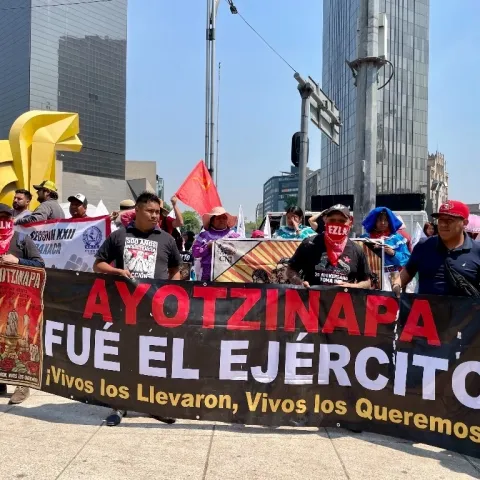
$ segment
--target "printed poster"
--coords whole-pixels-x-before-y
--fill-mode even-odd
[[[29,235],[37,246],[47,268],[53,268],[88,272],[92,271],[96,253],[111,231],[111,223],[109,215],[104,217],[91,218],[50,220],[19,226],[15,226],[15,230],[24,235]]]
[[[301,241],[297,240],[259,239],[230,239],[215,242],[212,259],[212,280],[218,282],[285,284],[289,283],[286,275],[286,271],[289,259],[293,256]],[[372,273],[372,282],[375,289],[381,290],[383,277],[383,259],[367,246],[363,240],[353,239],[351,240],[361,247],[365,254]]]
[[[18,266],[11,267],[3,265],[0,268],[0,383],[19,384],[39,389],[42,381],[43,349],[42,337],[43,317],[43,294],[46,277],[45,270],[28,267]]]
[[[212,274],[212,280],[216,282],[281,284],[289,284],[286,273],[289,260],[293,255],[302,241],[290,240],[266,240],[252,239],[232,240],[215,241],[212,259],[213,263]]]

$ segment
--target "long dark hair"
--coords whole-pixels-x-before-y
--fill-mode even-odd
[[[172,232],[172,236],[174,239],[179,252],[183,251],[184,246],[183,243],[183,239],[181,234],[175,227]]]
[[[434,232],[432,235],[435,235],[436,233],[436,228],[434,223],[430,222],[426,222],[424,225],[423,230],[424,234],[428,237],[429,235],[427,233],[428,228],[431,227],[433,228]]]
[[[303,210],[298,206],[291,206],[286,209],[286,214],[292,214],[297,216],[303,220],[304,214]]]

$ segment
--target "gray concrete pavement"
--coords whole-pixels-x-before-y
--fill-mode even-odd
[[[341,429],[287,428],[272,429],[260,427],[233,426],[217,423],[185,421],[169,426],[136,414],[126,418],[120,426],[111,428],[102,424],[108,409],[78,403],[36,391],[23,405],[7,406],[8,397],[0,397],[0,480],[32,479],[49,480],[191,479],[205,480],[282,479],[349,479],[353,480],[400,479],[467,479],[480,478],[480,461],[440,449],[379,435],[364,433],[357,436]]]

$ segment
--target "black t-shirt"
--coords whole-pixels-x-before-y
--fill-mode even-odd
[[[306,239],[302,242],[289,262],[290,267],[301,275],[303,279],[311,285],[334,285],[345,282],[352,283],[364,281],[369,279],[371,275],[369,266],[365,255],[361,247],[348,240],[336,266],[330,264],[328,258],[323,233]]]
[[[188,251],[181,251],[180,254],[181,259],[183,263],[188,263],[193,265],[194,261],[194,258],[192,253]]]
[[[152,278],[165,280],[169,278],[168,269],[179,267],[181,260],[179,252],[174,239],[170,234],[158,228],[146,233],[142,232],[131,225],[126,228],[120,228],[109,236],[97,252],[96,259],[109,263],[115,262],[116,268],[129,270],[134,278]]]

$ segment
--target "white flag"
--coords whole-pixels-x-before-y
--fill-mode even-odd
[[[271,234],[270,219],[268,215],[267,215],[265,219],[265,223],[263,231],[265,239],[266,238],[271,238]]]
[[[238,215],[237,228],[237,232],[240,236],[240,238],[246,238],[245,225],[245,220],[242,207],[240,204]]]
[[[420,224],[417,222],[415,226],[415,229],[412,238],[412,247],[414,247],[422,238],[426,238],[426,236]]]

